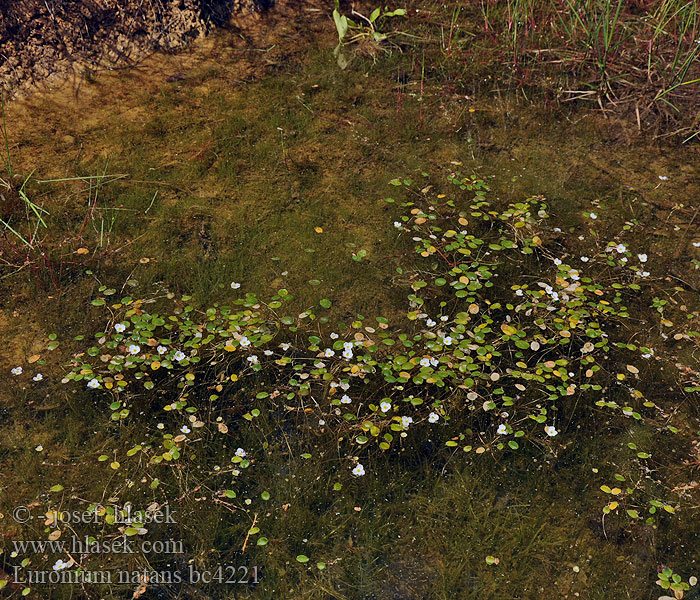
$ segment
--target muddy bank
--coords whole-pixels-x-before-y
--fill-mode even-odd
[[[77,74],[89,76],[101,70],[134,66],[154,51],[173,52],[186,46],[194,39],[206,34],[213,26],[232,26],[245,28],[252,18],[271,7],[273,0],[128,0],[117,3],[104,0],[69,1],[45,0],[4,0],[0,5],[0,87],[11,95],[24,91],[54,76]]]

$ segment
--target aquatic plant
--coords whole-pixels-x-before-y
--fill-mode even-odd
[[[374,51],[380,51],[383,43],[402,32],[385,30],[384,25],[389,17],[406,16],[406,10],[402,8],[391,10],[378,6],[367,17],[353,8],[350,14],[358,20],[354,20],[339,12],[339,0],[335,0],[335,7],[333,11],[333,18],[338,35],[339,41],[334,51],[338,66],[342,69],[346,69],[350,61],[344,50],[353,43],[364,47],[366,53],[374,54]]]
[[[406,245],[396,268],[396,283],[406,288],[408,305],[403,315],[358,316],[331,326],[327,316],[334,302],[324,297],[298,315],[287,314],[291,293],[285,288],[268,300],[232,291],[232,302],[198,309],[193,298],[161,290],[142,297],[124,296],[102,285],[90,302],[93,311],[105,311],[104,326],[89,343],[82,334],[73,341],[79,346],[62,381],[104,410],[112,432],[94,461],[104,466],[108,497],[128,498],[131,508],[106,508],[93,501],[86,508],[104,523],[103,535],[149,536],[148,513],[177,500],[184,522],[196,522],[204,507],[223,507],[244,530],[238,548],[275,546],[269,532],[288,510],[275,504],[275,491],[257,483],[273,448],[282,447],[291,458],[314,465],[339,493],[354,480],[377,478],[374,465],[428,442],[441,444],[441,459],[493,466],[510,461],[554,461],[596,430],[600,417],[628,434],[627,449],[614,451],[612,460],[580,474],[599,502],[601,527],[656,527],[692,508],[685,495],[698,448],[696,418],[679,410],[674,397],[654,391],[655,362],[664,360],[663,351],[625,338],[624,325],[632,313],[629,307],[657,291],[654,277],[644,269],[649,257],[634,237],[632,222],[613,238],[602,242],[593,230],[588,254],[578,258],[557,246],[557,232],[545,198],[537,195],[503,207],[494,203],[486,180],[451,170],[441,193],[411,177],[391,180],[396,195],[385,202],[396,210],[387,227]],[[674,331],[679,341],[695,346],[700,334],[686,326],[676,326],[663,311],[667,305],[657,294],[651,302],[660,315],[659,327]],[[700,389],[700,373],[686,364],[675,395],[694,399]],[[295,556],[302,565],[314,560],[316,570],[325,570],[333,559],[306,551]],[[47,498],[76,501],[57,480],[47,491]],[[46,534],[57,538],[64,526],[57,519],[48,524]],[[663,571],[659,579],[675,590],[680,583]],[[501,558],[487,554],[486,565],[497,566]],[[233,281],[231,290],[245,289],[245,282]],[[18,365],[13,377],[29,377]],[[127,524],[122,513],[136,514]]]

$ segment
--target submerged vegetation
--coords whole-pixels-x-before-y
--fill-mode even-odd
[[[1,399],[0,586],[9,597],[428,599],[463,598],[697,598],[700,349],[699,251],[693,176],[684,169],[693,126],[685,124],[683,150],[617,146],[576,113],[555,116],[531,106],[518,113],[517,99],[472,101],[463,92],[483,88],[483,73],[472,64],[485,51],[501,68],[490,82],[530,95],[529,71],[588,82],[605,109],[627,92],[617,70],[649,23],[658,28],[652,71],[669,58],[670,38],[678,42],[678,69],[693,51],[684,34],[697,31],[685,4],[661,3],[669,13],[645,20],[630,2],[529,3],[508,1],[360,8],[358,17],[342,4],[305,32],[324,40],[319,48],[260,52],[264,77],[232,85],[235,60],[215,55],[184,80],[129,82],[128,75],[94,82],[83,127],[56,103],[44,124],[34,104],[35,127],[12,132],[21,108],[11,106],[5,135],[2,257],[3,378],[11,384]],[[665,79],[663,98],[681,110],[694,86],[691,59],[676,88]],[[556,38],[582,54],[561,52],[550,62],[531,50]],[[120,115],[102,108],[107,91],[132,108]],[[66,131],[62,152],[56,153],[55,129]]]

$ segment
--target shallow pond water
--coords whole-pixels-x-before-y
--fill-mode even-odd
[[[285,21],[247,40],[223,31],[179,56],[153,56],[138,68],[51,90],[5,107],[16,184],[31,173],[26,196],[47,212],[42,243],[13,257],[2,278],[0,423],[2,566],[14,596],[104,598],[658,598],[657,572],[668,566],[686,582],[698,574],[698,303],[700,244],[698,149],[621,141],[618,128],[593,112],[555,112],[504,96],[464,97],[413,76],[402,55],[360,60],[342,72],[332,58],[333,33],[322,20],[307,25]],[[95,553],[15,546],[20,540],[118,539],[125,534],[137,550]],[[31,572],[113,574],[113,580],[29,584],[24,578]],[[154,514],[170,506],[174,523],[119,523],[126,503]],[[57,522],[50,510],[90,511],[89,522]],[[13,205],[14,185],[3,217],[20,223],[24,213]],[[16,507],[28,507],[33,520],[16,519]],[[57,559],[76,563],[55,570]],[[356,355],[344,358],[349,339]]]

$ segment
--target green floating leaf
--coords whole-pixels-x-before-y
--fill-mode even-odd
[[[296,558],[297,561],[301,563],[305,563],[309,561],[309,559],[307,556],[303,555],[298,555]]]

